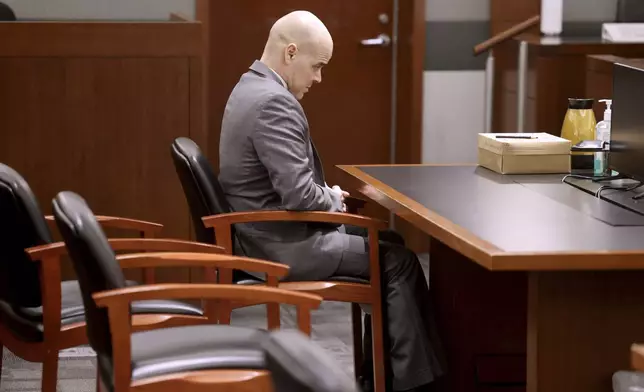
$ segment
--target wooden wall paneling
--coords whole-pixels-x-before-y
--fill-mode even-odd
[[[492,128],[493,132],[516,132],[516,101],[512,102],[511,96],[515,96],[518,47],[515,41],[511,40],[498,46],[494,49],[495,63]],[[540,13],[540,0],[490,0],[490,36],[497,34],[515,25]],[[539,25],[527,32],[538,33]]]
[[[164,228],[164,236],[185,238],[189,232],[189,223],[185,208],[168,208],[168,206],[184,206],[186,202],[177,180],[169,152],[172,141],[179,134],[189,134],[189,89],[189,61],[184,58],[141,59],[137,58],[115,59],[107,58],[75,59],[67,59],[67,120],[74,123],[67,126],[67,137],[72,140],[66,159],[72,167],[60,172],[56,187],[63,186],[84,196],[95,211],[110,215],[120,215],[161,222],[172,222]],[[170,273],[170,278],[178,277],[182,281],[188,281],[188,272],[179,269]],[[159,279],[168,272],[160,270],[157,274]],[[90,130],[80,135],[79,129]]]
[[[493,132],[516,132],[516,97],[517,75],[517,48],[513,41],[508,41],[498,46],[494,49],[495,63],[494,88],[493,93],[494,97],[493,112]]]
[[[197,22],[183,23],[167,22],[19,22],[17,23],[0,23],[0,36],[12,38],[0,40],[0,57],[37,56],[66,57],[201,57],[201,25]],[[34,37],[38,38],[35,42]]]
[[[540,14],[540,0],[490,0],[490,21],[494,24],[504,22],[508,22],[512,25],[516,23],[527,19],[535,15]]]
[[[189,64],[190,70],[190,133],[189,137],[198,144],[207,158],[210,152],[208,149],[208,133],[206,127],[208,112],[206,109],[206,77],[205,58],[192,57]],[[204,272],[203,268],[195,268],[190,269],[190,282],[203,282]],[[195,239],[194,223],[189,215],[189,231],[191,239]],[[182,202],[187,203],[184,195]],[[178,178],[175,173],[176,182]]]
[[[568,105],[568,98],[585,97],[585,56],[561,56],[551,57],[540,56],[536,61],[539,74],[539,80],[544,81],[538,85],[538,103],[537,122],[540,130],[559,136]]]
[[[26,28],[30,23],[15,24],[0,24],[0,34],[12,38],[0,41],[0,127],[4,143],[0,144],[0,160],[22,173],[33,189],[45,213],[51,213],[51,199],[61,190],[76,191],[85,199],[96,214],[116,215],[160,222],[165,226],[163,236],[189,238],[191,228],[187,206],[170,157],[170,144],[176,136],[189,136],[203,143],[204,138],[201,78],[200,25],[196,23],[36,23],[32,29]],[[158,272],[159,281],[189,281],[190,272],[178,269]],[[65,268],[64,278],[72,278],[71,268]],[[139,272],[128,272],[128,278],[140,278]],[[51,37],[57,37],[55,45],[49,45]],[[108,231],[109,236],[125,234]],[[88,36],[95,41],[87,46]]]

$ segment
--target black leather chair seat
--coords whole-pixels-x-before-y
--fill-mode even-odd
[[[39,342],[43,340],[43,320],[42,307],[28,308],[15,308],[0,299],[0,321],[16,334],[20,339],[31,342]],[[79,285],[77,281],[66,281],[61,283],[61,326],[85,321],[85,314]],[[155,301],[139,301],[132,304],[132,314],[150,314],[155,313],[199,316],[203,316],[202,309],[183,302],[177,301],[153,300]],[[127,281],[128,286],[137,285],[137,282]]]
[[[132,380],[182,372],[224,368],[229,369],[265,369],[265,360],[261,345],[267,334],[265,330],[227,325],[199,325],[195,326],[177,327],[141,332],[132,334],[131,346],[132,360]]]
[[[371,281],[367,280],[361,278],[344,276],[334,276],[330,278],[327,280],[332,281],[350,283],[369,284],[370,282]]]
[[[330,278],[329,277],[328,281],[332,281],[350,283],[369,284],[371,281],[355,277],[339,276],[334,276]],[[234,282],[237,284],[244,285],[264,284],[265,281],[249,276],[248,278]]]

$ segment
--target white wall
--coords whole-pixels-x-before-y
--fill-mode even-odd
[[[167,20],[170,12],[179,12],[194,19],[194,0],[1,0],[14,10],[18,19],[73,19],[114,20]]]
[[[563,17],[565,22],[575,22],[582,21],[586,22],[591,21],[614,21],[617,13],[617,0],[564,0],[563,3],[564,8]]]
[[[423,163],[477,163],[477,134],[484,131],[484,115],[485,71],[472,71],[428,71],[424,72],[423,131],[423,147],[422,151]]]

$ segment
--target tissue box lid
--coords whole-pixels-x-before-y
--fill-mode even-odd
[[[571,141],[546,133],[480,133],[478,136],[478,147],[496,154],[503,155],[570,155],[571,151]]]

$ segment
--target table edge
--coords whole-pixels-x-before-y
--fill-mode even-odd
[[[394,189],[361,170],[360,167],[422,166],[477,166],[475,165],[441,164],[413,164],[411,165],[338,165],[337,167],[360,182],[359,191],[370,199],[409,222],[422,231],[472,260],[490,271],[564,271],[587,270],[633,270],[644,269],[644,250],[591,251],[529,252],[506,251],[484,240],[467,230]]]
[[[502,250],[474,235],[470,232],[387,185],[359,169],[359,166],[366,167],[367,165],[337,165],[338,168],[359,181],[361,185],[357,190],[367,197],[411,223],[427,234],[466,256],[488,269],[492,268],[492,256],[499,254]],[[458,166],[456,165],[430,165],[423,164],[414,166]],[[368,165],[371,166],[410,166],[408,165]]]

